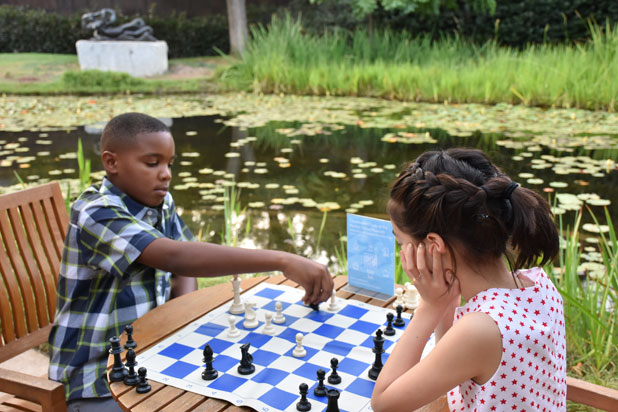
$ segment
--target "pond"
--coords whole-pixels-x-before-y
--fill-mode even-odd
[[[572,223],[572,213],[586,203],[600,217],[608,204],[614,222],[618,220],[618,212],[611,205],[618,202],[618,172],[615,161],[618,157],[618,135],[595,129],[600,124],[590,122],[590,132],[579,122],[578,126],[554,127],[545,120],[545,129],[539,131],[540,118],[529,117],[529,124],[508,122],[501,128],[499,113],[493,121],[499,126],[462,125],[471,118],[470,112],[452,112],[439,122],[440,105],[415,106],[364,100],[356,107],[348,101],[324,108],[303,104],[293,115],[289,112],[291,104],[279,104],[279,111],[272,112],[272,107],[249,107],[207,115],[166,118],[175,138],[177,155],[171,191],[185,221],[202,241],[222,242],[224,234],[224,209],[225,187],[235,183],[241,213],[233,219],[231,233],[239,246],[282,249],[317,258],[323,262],[336,263],[336,251],[341,251],[347,212],[384,218],[389,185],[403,165],[426,150],[464,146],[482,149],[515,180],[544,194],[554,204],[556,214],[565,213],[566,222]],[[86,157],[91,160],[93,172],[101,171],[98,144],[102,122],[85,122],[81,126],[40,128],[32,126],[30,130],[0,131],[0,187],[17,184],[16,172],[26,183],[78,178],[76,148],[81,138]]]

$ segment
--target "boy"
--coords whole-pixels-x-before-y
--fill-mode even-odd
[[[309,304],[324,301],[332,294],[333,281],[325,266],[295,255],[280,251],[243,249],[193,241],[193,236],[177,214],[172,197],[168,192],[175,153],[174,140],[168,128],[157,119],[140,113],[127,113],[115,117],[107,124],[101,137],[101,158],[106,174],[100,187],[89,187],[73,204],[61,265],[57,291],[58,297],[55,321],[50,333],[50,379],[64,383],[69,411],[111,411],[120,409],[110,395],[106,380],[107,349],[109,337],[120,335],[125,326],[170,298],[196,289],[196,276],[214,276],[252,272],[282,271],[285,276],[301,285],[306,291],[303,301]]]

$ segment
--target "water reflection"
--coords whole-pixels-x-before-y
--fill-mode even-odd
[[[464,146],[481,148],[516,181],[540,191],[551,190],[579,195],[589,193],[615,203],[618,199],[614,152],[580,147],[551,148],[529,140],[529,136],[504,133],[474,133],[466,137],[452,136],[440,129],[389,130],[336,125],[304,124],[293,122],[270,122],[265,127],[245,129],[223,126],[221,117],[168,118],[175,139],[178,158],[175,164],[172,192],[186,222],[202,240],[221,242],[224,235],[224,211],[225,185],[237,182],[240,206],[230,223],[238,246],[277,248],[317,257],[324,262],[334,261],[335,250],[340,247],[340,238],[345,235],[345,211],[383,218],[389,185],[403,164],[429,149]],[[93,172],[101,171],[98,143],[101,124],[67,131],[0,133],[0,187],[17,184],[16,172],[25,182],[41,183],[47,180],[77,177],[76,151],[78,137],[83,140],[86,158],[91,159]],[[557,180],[567,187],[555,189],[549,185]],[[616,208],[609,206],[614,221],[618,221]],[[552,202],[555,192],[546,192]],[[599,216],[603,209],[592,206]]]

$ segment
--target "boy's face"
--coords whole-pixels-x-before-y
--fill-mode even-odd
[[[135,200],[147,206],[154,207],[161,205],[168,191],[170,182],[172,176],[171,167],[175,157],[175,145],[171,134],[167,132],[155,132],[151,133],[141,133],[136,136],[134,142],[115,152],[107,151],[103,152],[102,159],[108,177],[114,185]]]

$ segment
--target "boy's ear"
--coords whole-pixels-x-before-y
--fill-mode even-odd
[[[117,158],[116,153],[109,151],[104,151],[101,155],[103,166],[107,174],[113,175],[117,173]]]

